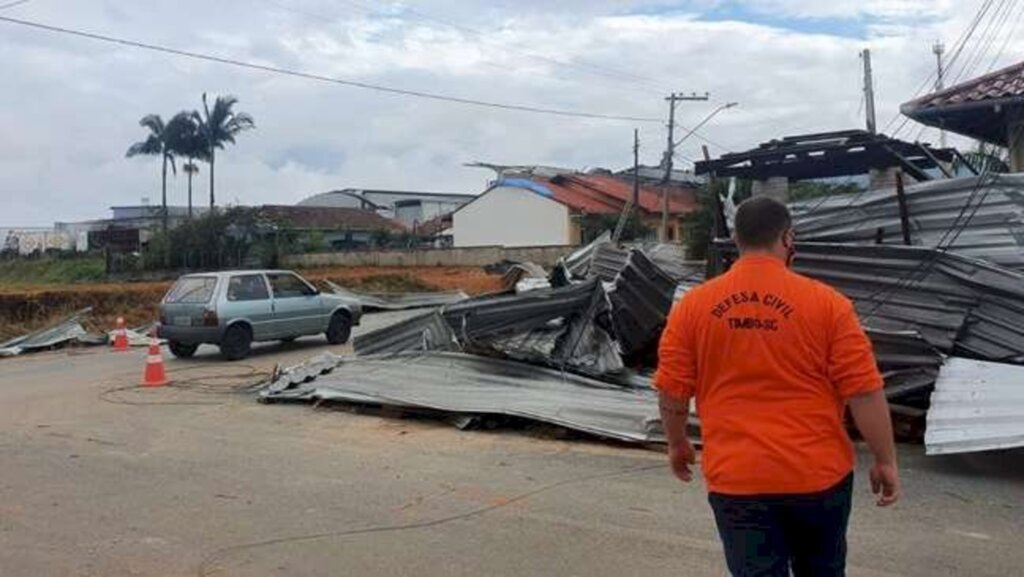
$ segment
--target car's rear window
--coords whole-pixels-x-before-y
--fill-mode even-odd
[[[164,303],[191,304],[203,304],[209,302],[213,295],[217,282],[216,277],[183,277],[176,282],[164,299]]]

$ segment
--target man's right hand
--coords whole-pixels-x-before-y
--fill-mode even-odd
[[[876,463],[872,468],[870,472],[870,480],[873,493],[878,496],[877,506],[882,507],[890,506],[897,502],[900,496],[900,482],[897,467],[893,464]]]
[[[674,474],[678,478],[684,482],[691,482],[693,475],[690,466],[696,463],[696,455],[693,447],[689,440],[683,439],[682,442],[669,447],[668,451],[670,464]]]

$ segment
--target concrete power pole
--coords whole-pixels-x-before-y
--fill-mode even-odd
[[[668,242],[669,187],[671,180],[671,174],[673,167],[673,160],[676,143],[674,137],[676,103],[684,101],[706,101],[710,98],[706,92],[702,97],[692,93],[688,96],[678,93],[673,93],[664,99],[669,102],[669,117],[667,127],[667,146],[663,163],[665,172],[662,183],[662,212],[661,225],[659,229],[659,242]]]
[[[935,87],[935,92],[941,92],[944,88],[944,67],[943,58],[945,47],[941,41],[936,41],[932,48],[936,58],[937,73]],[[940,146],[946,149],[947,143],[946,132],[940,129]]]
[[[868,132],[875,134],[877,130],[875,105],[870,50],[864,48],[862,55],[864,74],[864,93],[865,101],[866,123]]]

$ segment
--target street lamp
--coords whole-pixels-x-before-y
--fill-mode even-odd
[[[721,111],[738,106],[738,102],[730,102],[721,105],[709,114],[699,123],[692,128],[679,140],[673,144],[673,148],[678,146],[717,115]]]
[[[700,122],[689,130],[686,134],[672,145],[671,149],[666,157],[666,166],[670,167],[671,155],[674,155],[677,147],[699,129],[706,124],[720,112],[724,110],[738,106],[738,102],[729,102],[719,106],[709,114]],[[666,242],[668,238],[669,204],[668,200],[670,181],[671,176],[667,168],[666,175],[661,199],[662,203],[662,207],[660,237],[662,242]]]

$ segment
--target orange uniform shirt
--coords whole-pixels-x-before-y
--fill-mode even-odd
[[[831,487],[852,471],[855,451],[842,423],[846,398],[883,387],[871,346],[848,299],[826,285],[790,271],[780,260],[761,255],[743,256],[730,271],[689,291],[673,308],[661,339],[655,387],[676,398],[696,398],[703,440],[702,467],[710,492],[735,495],[815,493]]]

